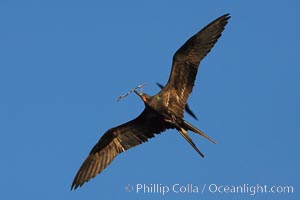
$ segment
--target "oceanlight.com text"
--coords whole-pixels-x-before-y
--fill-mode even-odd
[[[230,194],[244,194],[255,195],[259,193],[274,193],[272,194],[285,193],[290,194],[294,192],[294,187],[292,186],[270,186],[261,184],[249,185],[251,184],[233,185],[224,185],[212,184],[207,185],[204,185],[204,191],[206,187],[207,187],[208,192],[213,193]]]
[[[128,184],[124,187],[126,192],[133,192],[137,194],[153,194],[166,195],[171,193],[178,194],[225,194],[223,195],[230,194],[240,194],[251,195],[253,196],[259,194],[294,194],[294,187],[290,185],[275,185],[269,186],[265,184],[249,184],[231,185],[213,184],[215,183],[207,184],[201,184],[203,185],[189,183],[187,184],[181,184],[177,183],[171,184],[160,184],[156,183],[150,184],[137,183],[135,184]]]

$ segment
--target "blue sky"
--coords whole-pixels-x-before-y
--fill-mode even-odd
[[[299,194],[300,96],[299,92],[300,76],[299,45],[300,25],[300,1],[217,1],[101,1],[54,1],[0,1],[0,115],[1,199],[184,199],[299,199]],[[181,137],[176,131],[170,130],[152,140],[117,157],[105,171],[78,190],[70,192],[71,183],[75,174],[92,147],[106,130],[134,118],[143,110],[143,104],[137,96],[131,95],[117,103],[115,98],[141,83],[148,83],[143,91],[153,95],[159,90],[155,82],[165,83],[169,75],[173,53],[191,36],[213,20],[226,13],[231,13],[232,17],[223,35],[214,48],[201,64],[193,92],[189,99],[189,104],[198,117],[198,122],[188,116],[184,117],[217,141],[215,145],[190,132],[192,139],[206,156],[203,160]],[[292,186],[294,193],[229,194],[209,191],[208,186],[237,186],[243,185]],[[171,188],[175,183],[184,186],[191,184],[199,189],[198,193],[149,193],[133,191],[127,192],[124,188],[129,185],[135,188],[139,184],[157,184]],[[205,184],[206,190],[201,192]]]

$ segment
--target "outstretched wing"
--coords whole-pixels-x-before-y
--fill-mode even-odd
[[[163,122],[159,115],[158,115],[148,108],[146,107],[142,113],[135,119],[119,126],[110,129],[102,136],[98,142],[93,148],[90,153],[81,166],[74,179],[71,188],[71,190],[83,185],[85,183],[105,169],[112,161],[117,155],[129,149],[145,142],[150,138],[154,137],[154,134],[158,134],[169,128],[167,124],[163,123]]]
[[[210,51],[214,45],[217,41],[225,27],[230,17],[229,14],[225,14],[212,22],[189,39],[185,43],[182,47],[177,50],[173,57],[173,61],[171,73],[168,81],[166,85],[160,92],[158,95],[162,96],[163,102],[164,100],[164,105],[168,107],[171,112],[180,117],[183,117],[184,108],[190,93],[192,92],[192,90],[200,62]]]

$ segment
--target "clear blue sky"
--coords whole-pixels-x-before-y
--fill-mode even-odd
[[[0,153],[1,199],[136,199],[299,199],[300,139],[300,63],[299,59],[300,33],[300,2],[295,0],[285,1],[197,1],[101,1],[11,1],[1,0],[0,5]],[[159,90],[155,82],[165,83],[169,75],[173,53],[191,36],[214,19],[226,13],[231,13],[232,17],[223,35],[214,48],[201,64],[194,90],[188,101],[200,120],[185,118],[212,137],[218,144],[213,144],[190,132],[190,136],[206,156],[203,160],[181,137],[176,131],[170,130],[152,140],[117,157],[105,171],[78,190],[70,192],[71,183],[75,174],[92,147],[106,130],[134,118],[143,110],[143,104],[137,96],[131,95],[117,103],[115,98],[141,83],[149,83],[143,91],[153,95]],[[208,191],[206,187],[212,185],[235,186],[244,185],[293,186],[294,194],[228,194]],[[124,188],[129,184],[134,187],[138,184],[159,184],[170,187],[177,183],[181,185],[192,184],[200,188],[198,193],[180,193],[170,192],[164,196],[160,193],[126,192]],[[206,190],[201,192],[205,184]]]

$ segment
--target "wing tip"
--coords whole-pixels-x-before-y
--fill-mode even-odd
[[[81,180],[80,182],[80,178],[81,179],[79,175],[80,171],[81,170],[79,170],[75,177],[73,181],[70,189],[71,191],[74,190],[75,190],[80,187],[86,182],[89,180]]]
[[[80,187],[78,184],[72,183],[70,190],[70,191],[74,191],[79,187]]]
[[[227,13],[219,17],[213,21],[208,25],[205,27],[208,27],[213,24],[218,23],[216,24],[221,24],[221,25],[223,28],[221,32],[223,31],[225,27],[228,23],[229,19],[231,18],[231,14],[229,13]]]
[[[216,19],[217,20],[223,19],[223,20],[227,21],[231,18],[231,14],[229,13],[227,13],[223,15]]]

